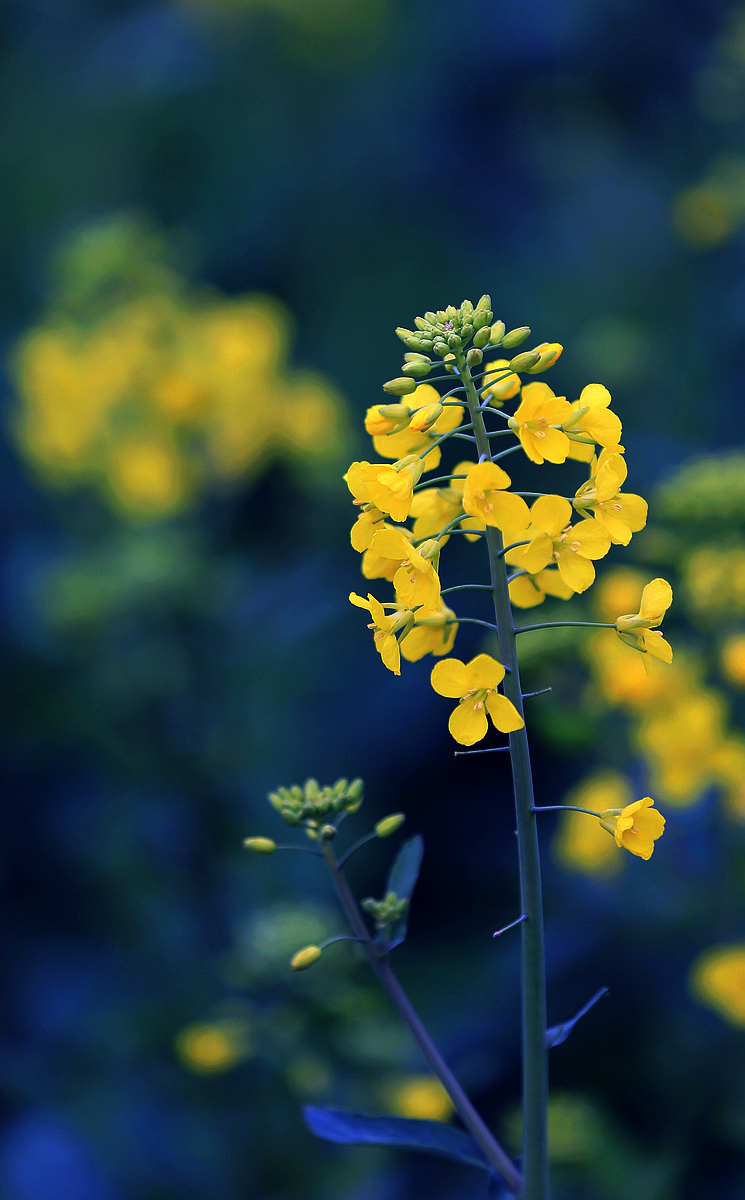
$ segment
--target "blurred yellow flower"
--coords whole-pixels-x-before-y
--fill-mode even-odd
[[[638,610],[641,594],[647,577],[641,571],[630,567],[619,567],[605,572],[598,581],[593,593],[593,598],[598,619],[606,621],[614,621],[620,612],[632,612]]]
[[[745,616],[745,546],[721,547],[714,545],[704,545],[694,550],[684,562],[683,570],[685,589],[690,606],[694,611],[714,616]]]
[[[690,987],[695,997],[702,1003],[710,1007],[734,1027],[745,1028],[745,942],[732,945],[713,947],[702,954],[693,964],[689,977]]]
[[[454,1110],[453,1103],[441,1083],[436,1077],[428,1075],[416,1075],[391,1080],[385,1084],[382,1090],[382,1098],[389,1112],[398,1116],[418,1119],[448,1121]]]
[[[738,687],[745,687],[745,633],[739,633],[729,637],[721,647],[720,658],[722,673],[729,682]]]
[[[197,1074],[218,1074],[227,1071],[245,1059],[251,1051],[248,1027],[244,1021],[234,1020],[221,1020],[210,1023],[206,1022],[192,1024],[180,1032],[176,1039],[176,1052],[182,1064]]]
[[[208,488],[220,482],[254,476],[278,457],[297,465],[334,462],[343,450],[344,414],[341,399],[326,379],[285,365],[291,332],[287,314],[272,298],[257,296],[229,299],[194,288],[165,263],[165,241],[131,218],[113,217],[81,231],[61,251],[57,282],[46,315],[17,342],[11,361],[19,402],[12,426],[21,451],[47,483],[58,488],[83,483],[96,488],[118,514],[133,521],[165,518],[196,503]]]
[[[582,813],[567,811],[562,813],[559,827],[552,844],[552,851],[558,862],[567,869],[580,871],[596,878],[608,878],[620,870],[624,861],[598,821],[592,820]],[[620,773],[608,770],[596,773],[586,778],[564,798],[564,803],[588,809],[600,813],[606,809],[622,809],[632,802],[633,795],[630,781]]]

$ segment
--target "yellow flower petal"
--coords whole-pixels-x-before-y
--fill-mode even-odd
[[[509,585],[509,595],[511,603],[515,606],[522,609],[534,607],[544,602],[546,593],[536,580],[535,576],[525,575],[513,580]]]
[[[524,727],[524,721],[511,701],[506,697],[498,693],[492,692],[487,697],[485,702],[486,708],[495,726],[500,732],[509,733]]]
[[[469,746],[483,739],[488,729],[488,724],[484,702],[470,698],[461,702],[452,712],[449,720],[448,727],[451,734],[456,741],[463,745]]]
[[[505,670],[502,664],[487,654],[480,654],[472,659],[465,667],[467,680],[467,689],[495,689],[505,676]]]
[[[386,633],[380,639],[376,641],[376,646],[381,656],[384,665],[396,675],[400,675],[400,651],[397,639],[393,633]]]
[[[435,665],[431,674],[431,686],[441,696],[459,699],[464,696],[470,685],[468,681],[468,673],[465,665],[460,659],[445,659]]]
[[[360,608],[366,609],[370,612],[370,602],[354,592],[349,593],[349,599],[352,604]]]
[[[370,547],[375,553],[383,557],[400,561],[409,557],[409,552],[413,549],[410,541],[402,531],[389,526],[376,532],[372,539]]]
[[[577,593],[581,593],[591,586],[595,578],[595,570],[591,562],[568,549],[559,549],[557,563],[561,578],[567,586]]]
[[[673,595],[671,585],[662,578],[656,578],[646,585],[643,591],[639,611],[639,616],[650,621],[655,625],[660,623],[664,615],[672,603]]]
[[[530,519],[533,526],[552,537],[557,537],[571,521],[573,509],[571,503],[559,495],[549,495],[536,499],[530,511]]]
[[[588,384],[583,389],[576,407],[592,406],[590,407],[606,408],[611,404],[611,395],[607,388],[599,384]]]
[[[566,545],[584,558],[597,559],[604,557],[609,551],[611,543],[609,534],[603,525],[592,519],[584,519],[572,527],[568,533]]]

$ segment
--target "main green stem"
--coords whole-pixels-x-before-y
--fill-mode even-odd
[[[539,847],[527,730],[525,726],[509,737],[516,811],[521,901],[521,911],[529,918],[522,923],[522,1011],[523,1175],[522,1200],[550,1200],[550,1186],[547,1130],[548,1074],[544,927]],[[509,595],[501,532],[489,526],[486,531],[500,660],[509,670],[504,679],[504,692],[524,718],[516,638]],[[490,460],[491,453],[476,388],[462,352],[457,351],[456,361],[465,388],[479,456]]]
[[[323,854],[331,873],[341,902],[353,931],[364,945],[373,968],[381,984],[422,1050],[426,1060],[447,1091],[459,1116],[489,1163],[503,1178],[511,1191],[521,1195],[522,1178],[511,1159],[496,1140],[474,1107],[432,1040],[394,973],[387,956],[382,957],[368,930],[361,912],[337,861],[331,846],[327,841],[323,846]]]

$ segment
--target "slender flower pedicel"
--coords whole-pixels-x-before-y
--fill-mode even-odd
[[[486,1127],[423,1026],[392,970],[389,953],[405,939],[412,894],[421,864],[421,838],[406,840],[394,861],[382,899],[356,904],[342,871],[348,856],[373,839],[394,834],[404,814],[386,817],[337,859],[331,846],[341,820],[360,807],[362,784],[343,780],[323,789],[314,780],[270,795],[271,803],[289,825],[304,829],[311,846],[282,847],[269,838],[251,837],[244,844],[259,855],[287,848],[310,850],[326,863],[353,933],[367,953],[373,970],[450,1097],[468,1134],[434,1128],[432,1122],[386,1118],[384,1132],[375,1118],[332,1116],[316,1108],[306,1110],[306,1121],[319,1136],[341,1141],[374,1141],[428,1148],[499,1175],[508,1189],[525,1200],[550,1200],[547,1134],[548,1048],[559,1044],[606,990],[600,989],[570,1022],[547,1029],[545,955],[537,814],[567,807],[600,821],[621,849],[648,860],[666,824],[650,796],[606,811],[535,803],[518,652],[518,634],[568,625],[612,630],[649,665],[652,658],[669,663],[673,653],[658,628],[673,598],[669,584],[658,578],[645,587],[639,613],[618,616],[615,622],[559,620],[516,626],[512,610],[537,607],[549,596],[563,601],[585,592],[595,580],[594,563],[646,525],[647,506],[642,497],[622,491],[627,472],[620,423],[604,385],[588,383],[575,401],[558,395],[543,381],[521,380],[556,365],[563,346],[549,342],[512,354],[531,334],[527,325],[510,330],[494,319],[488,294],[474,306],[470,301],[415,318],[415,329],[396,330],[407,349],[400,375],[383,385],[394,401],[369,408],[364,425],[382,462],[354,462],[344,477],[359,511],[350,535],[365,577],[387,590],[388,598],[350,594],[351,603],[368,611],[375,645],[387,669],[400,676],[403,658],[414,664],[429,653],[440,659],[430,671],[433,691],[457,702],[448,719],[449,732],[468,754],[508,750],[512,766],[520,889],[520,915],[499,934],[519,926],[522,945],[522,1158],[519,1170]],[[547,463],[566,465],[569,496],[543,492],[517,493],[499,459],[520,452],[537,473]],[[457,533],[466,536],[482,575],[470,581],[450,580],[447,541]],[[497,656],[481,652],[467,662],[451,656],[458,629],[465,624],[489,629]],[[473,455],[427,481],[452,437],[471,443]],[[463,614],[462,606],[481,592],[491,596],[495,621]],[[299,950],[291,964],[296,971],[312,966],[332,940]],[[509,744],[469,749],[496,730]],[[457,591],[458,614],[446,604]],[[484,364],[484,350],[500,354]]]

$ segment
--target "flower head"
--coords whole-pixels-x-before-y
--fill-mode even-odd
[[[496,463],[486,461],[469,465],[463,493],[463,507],[466,513],[479,519],[486,525],[496,527],[505,532],[513,532],[526,527],[530,517],[529,509],[522,498],[506,491],[512,480]]]
[[[355,593],[350,593],[350,602],[357,607],[367,609],[372,617],[372,621],[368,627],[374,631],[374,639],[376,648],[380,654],[384,665],[396,675],[400,675],[400,653],[397,634],[413,624],[414,614],[398,605],[390,615],[386,614],[384,606],[372,595],[368,594],[367,600]]]
[[[622,425],[617,415],[610,411],[611,395],[607,388],[600,384],[588,384],[581,393],[579,400],[572,403],[570,418],[562,423],[563,430],[572,443],[567,457],[581,461],[590,462],[595,453],[594,447],[587,442],[595,442],[604,447],[623,451],[619,445],[622,434]]]
[[[422,474],[422,464],[416,455],[410,455],[391,465],[359,461],[353,462],[344,478],[356,502],[363,505],[372,504],[382,512],[391,516],[394,521],[404,521],[408,517],[413,497],[413,488]]]
[[[528,458],[541,465],[544,461],[564,463],[569,453],[570,441],[566,434],[556,427],[571,418],[572,407],[564,397],[556,397],[549,386],[542,382],[532,382],[523,387],[520,405],[508,424],[517,434]]]
[[[642,593],[639,613],[619,616],[616,621],[616,629],[623,642],[643,653],[670,664],[673,655],[672,648],[657,629],[672,601],[673,596],[671,585],[660,577],[646,585]]]
[[[391,562],[395,567],[393,581],[398,599],[409,608],[425,605],[430,608],[437,608],[440,601],[440,582],[434,561],[439,557],[439,543],[423,544],[422,549],[430,552],[432,557],[427,557],[411,544],[409,532],[388,526],[376,533],[371,543],[370,552]]]
[[[438,609],[418,608],[415,614],[415,624],[402,638],[400,644],[401,653],[406,660],[413,662],[420,660],[424,655],[430,653],[437,658],[451,652],[458,628],[454,612],[441,601]]]
[[[590,479],[577,490],[574,505],[579,511],[590,511],[607,529],[613,543],[627,545],[633,533],[643,529],[646,523],[648,507],[646,501],[640,496],[620,491],[621,487],[626,478],[627,468],[622,454],[604,448],[594,464],[594,471]]]
[[[504,666],[487,654],[480,654],[466,664],[457,659],[445,659],[434,666],[431,676],[432,687],[439,695],[459,699],[459,705],[451,714],[448,727],[455,740],[464,745],[471,745],[483,739],[488,729],[487,712],[498,731],[507,733],[524,727],[524,721],[510,700],[496,691],[505,674]]]
[[[592,519],[585,519],[571,526],[572,506],[564,497],[551,495],[538,498],[530,511],[530,521],[520,540],[527,540],[530,544],[507,552],[507,560],[535,575],[555,561],[564,585],[579,593],[584,592],[594,581],[595,571],[591,560],[602,558],[610,548],[610,535],[601,523]]]
[[[617,846],[628,850],[633,854],[647,860],[651,857],[654,849],[654,842],[664,833],[665,819],[653,806],[654,802],[652,798],[646,797],[628,805],[622,809],[606,809],[601,814],[601,826],[614,835]]]
[[[433,423],[423,430],[410,426],[412,419],[416,425],[421,424],[421,416],[418,421],[414,415],[440,403],[440,393],[430,384],[420,384],[412,394],[400,398],[402,403],[394,405],[377,405],[368,410],[365,422],[367,431],[372,434],[375,450],[381,457],[396,459],[412,454],[421,455],[442,434],[455,430],[463,420],[463,408],[458,405],[444,407]],[[437,467],[441,459],[440,447],[436,446],[423,458],[423,470],[427,472]],[[399,410],[408,410],[409,417],[405,420]],[[385,415],[394,409],[392,418]]]

